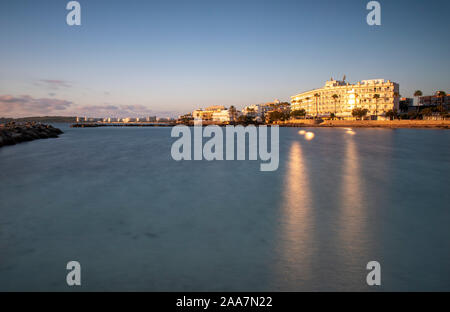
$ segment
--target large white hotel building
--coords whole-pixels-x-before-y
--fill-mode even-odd
[[[334,113],[336,117],[345,118],[352,117],[352,109],[357,108],[368,109],[368,116],[383,116],[386,111],[399,109],[399,84],[390,81],[382,79],[364,80],[355,84],[349,84],[348,82],[330,79],[323,88],[316,89],[295,95],[291,97],[291,111],[304,109],[308,116],[326,117]]]

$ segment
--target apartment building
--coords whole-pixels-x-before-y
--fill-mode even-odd
[[[333,114],[337,117],[342,118],[352,118],[352,109],[357,108],[369,109],[368,115],[377,116],[381,116],[387,111],[399,108],[399,84],[388,80],[380,79],[364,80],[355,84],[351,84],[342,80],[332,80],[326,82],[324,87],[300,93],[291,97],[291,111],[305,109],[307,116],[314,117],[327,117]]]

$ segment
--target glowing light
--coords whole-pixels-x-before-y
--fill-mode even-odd
[[[309,174],[308,167],[300,142],[294,141],[290,148],[287,164],[288,169],[284,177],[283,200],[280,206],[281,210],[279,226],[280,226],[280,236],[277,241],[280,252],[279,254],[280,258],[276,269],[278,272],[277,277],[280,281],[291,280],[292,276],[300,276],[310,281],[313,277],[312,275],[314,263],[313,259],[314,253],[310,253],[310,248],[315,245],[315,232],[311,230],[315,224],[313,208]]]
[[[306,132],[305,137],[305,139],[309,141],[313,139],[315,136],[316,135],[312,132]]]
[[[357,133],[351,130],[350,130],[346,132],[347,134],[354,135]]]
[[[301,135],[305,135],[306,131],[304,130],[300,130],[298,133]]]

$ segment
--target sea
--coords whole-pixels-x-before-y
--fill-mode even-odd
[[[0,291],[369,291],[450,291],[450,131],[438,129],[372,129],[312,128],[304,130],[315,133],[310,141],[299,133],[300,128],[279,128],[279,170],[260,171],[260,161],[243,160],[227,161],[175,161],[170,154],[173,141],[170,127],[130,127],[70,128],[68,124],[54,124],[65,132],[59,138],[40,140],[0,148]],[[67,285],[67,263],[77,261],[80,265],[81,286]],[[369,285],[367,278],[372,271],[368,263],[375,261],[379,264],[380,285]]]

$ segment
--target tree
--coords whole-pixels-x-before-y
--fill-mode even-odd
[[[378,100],[380,97],[380,95],[378,94],[374,94],[373,99],[374,97],[376,105],[375,115],[377,118],[378,114]]]
[[[395,110],[390,110],[385,113],[385,117],[390,118],[388,119],[392,120],[398,117],[397,111]]]
[[[417,110],[416,111],[412,111],[408,112],[406,116],[407,116],[408,119],[420,119],[421,116]]]
[[[433,115],[433,108],[428,107],[428,108],[423,109],[421,112],[421,114],[425,116],[429,116]]]
[[[283,121],[289,118],[289,113],[287,113],[279,111],[272,111],[268,113],[268,118],[270,123],[272,123],[276,121]]]
[[[416,90],[414,94],[414,97],[418,98],[417,99],[417,106],[420,106],[420,98],[423,94],[422,91],[418,90]]]
[[[336,94],[333,94],[332,97],[334,100],[334,113],[333,120],[335,117],[337,112],[336,109],[336,105],[337,99],[340,97]]]
[[[352,111],[352,116],[360,119],[364,118],[367,114],[368,113],[368,109],[358,108],[354,108]]]
[[[295,110],[290,113],[290,117],[297,119],[301,117],[305,117],[306,115],[306,111],[303,109],[298,109],[300,110]]]
[[[318,99],[320,96],[320,94],[319,93],[315,93],[314,95],[316,103],[316,117],[318,117]]]
[[[237,123],[240,124],[245,125],[254,124],[256,123],[254,119],[254,118],[250,117],[252,116],[246,115],[242,115],[237,118]]]
[[[235,121],[236,113],[237,111],[235,107],[234,106],[230,106],[229,110],[231,114],[231,117],[232,121]]]

